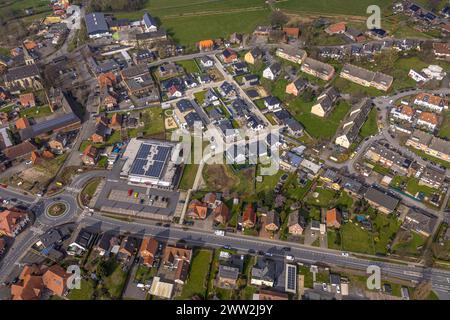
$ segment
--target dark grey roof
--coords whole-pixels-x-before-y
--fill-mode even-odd
[[[303,129],[303,127],[299,122],[292,118],[289,118],[285,120],[285,125],[293,132],[301,132]]]
[[[272,260],[267,259],[263,257],[258,257],[256,263],[253,267],[251,272],[252,278],[257,279],[259,279],[269,281],[275,281],[276,275],[276,266],[274,261]]]
[[[269,96],[264,99],[264,100],[268,105],[273,106],[281,103],[281,102],[277,97],[271,96]]]
[[[166,32],[165,30],[161,28],[162,29],[156,30],[158,31],[141,33],[136,34],[136,39],[139,40],[148,40],[155,39],[166,38]]]
[[[109,30],[104,14],[100,12],[94,12],[85,15],[85,20],[88,34],[91,35],[95,34],[99,34],[109,32]]]
[[[232,279],[237,280],[239,275],[239,269],[237,268],[225,265],[219,265],[219,274],[218,274],[220,278]]]
[[[200,122],[203,124],[201,117],[199,116],[197,112],[194,111],[189,113],[184,117],[186,122],[188,126],[188,127],[192,128],[196,122]]]
[[[378,205],[387,209],[390,211],[394,211],[396,208],[399,202],[399,200],[379,190],[372,187],[370,187],[367,191],[364,196],[365,196],[366,200],[373,202]]]
[[[51,229],[51,230],[45,233],[39,237],[39,239],[42,243],[45,248],[47,248],[53,245],[62,240],[63,237],[57,229]]]
[[[176,104],[176,105],[180,112],[184,113],[185,112],[193,109],[194,107],[191,101],[187,99],[180,99]]]
[[[144,24],[145,24],[147,28],[153,27],[157,27],[157,25],[156,21],[151,15],[146,12],[143,17]]]
[[[9,69],[8,73],[6,75],[6,81],[13,81],[31,77],[35,77],[40,75],[38,67],[34,64],[30,65],[27,65],[19,67]]]
[[[147,66],[142,64],[140,64],[138,65],[132,66],[127,68],[122,71],[122,75],[126,78],[130,78],[143,75],[145,74],[149,74],[149,70]]]
[[[24,129],[19,132],[22,140],[26,140],[40,135],[44,133],[58,129],[75,124],[80,123],[80,119],[72,112],[55,118],[35,124],[29,127]]]
[[[92,241],[94,236],[94,234],[90,232],[85,229],[81,229],[76,238],[74,242],[79,245],[85,248],[88,248]]]

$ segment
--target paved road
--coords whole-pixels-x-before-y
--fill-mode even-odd
[[[431,279],[434,290],[444,293],[450,289],[450,272],[436,269],[426,269],[420,266],[408,265],[403,265],[391,263],[368,260],[363,258],[345,257],[338,251],[314,247],[310,247],[298,244],[279,241],[273,241],[234,234],[230,236],[217,236],[212,233],[206,235],[204,231],[197,230],[184,229],[177,227],[168,228],[157,226],[143,225],[138,223],[118,221],[100,216],[94,216],[92,217],[86,217],[83,222],[86,226],[100,230],[120,229],[121,232],[128,232],[139,235],[150,235],[162,240],[169,240],[174,241],[183,240],[190,244],[197,245],[202,245],[212,247],[220,247],[227,245],[244,252],[251,250],[269,252],[275,256],[282,257],[286,254],[282,249],[287,246],[291,248],[289,254],[295,257],[298,261],[306,263],[335,265],[346,268],[360,270],[367,270],[368,265],[378,265],[381,269],[383,275],[410,281],[420,282],[422,278]]]

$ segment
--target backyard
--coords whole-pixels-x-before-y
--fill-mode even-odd
[[[206,297],[207,284],[207,280],[209,272],[210,265],[212,258],[212,251],[204,249],[195,250],[189,273],[188,279],[186,283],[183,287],[182,293],[178,298],[183,300],[192,298],[194,296],[198,296],[202,298]]]
[[[346,115],[350,108],[350,105],[346,102],[342,101],[337,104],[332,112],[327,117],[321,118],[311,113],[311,108],[316,102],[306,102],[301,99],[296,99],[287,104],[287,108],[292,114],[305,128],[309,135],[318,139],[331,139],[335,134],[339,126],[341,121]]]

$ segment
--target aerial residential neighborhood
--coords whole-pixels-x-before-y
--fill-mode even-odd
[[[450,3],[446,1],[379,1],[381,25],[369,27],[367,10],[372,1],[335,0],[320,6],[320,1],[298,0],[197,1],[193,0],[38,0],[0,1],[0,24],[3,32],[0,41],[0,300],[145,300],[154,305],[160,300],[188,301],[199,300],[289,301],[295,307],[296,300],[450,300]],[[379,269],[377,286],[370,285],[372,269]]]

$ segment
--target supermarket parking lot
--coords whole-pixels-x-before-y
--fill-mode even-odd
[[[173,215],[182,208],[183,204],[179,202],[180,197],[180,193],[176,191],[164,190],[150,188],[143,186],[130,185],[124,180],[118,180],[114,181],[108,180],[105,184],[98,197],[95,208],[99,210],[103,207],[111,208],[123,212],[127,210],[135,212],[146,213],[150,213],[167,216],[171,216]]]

